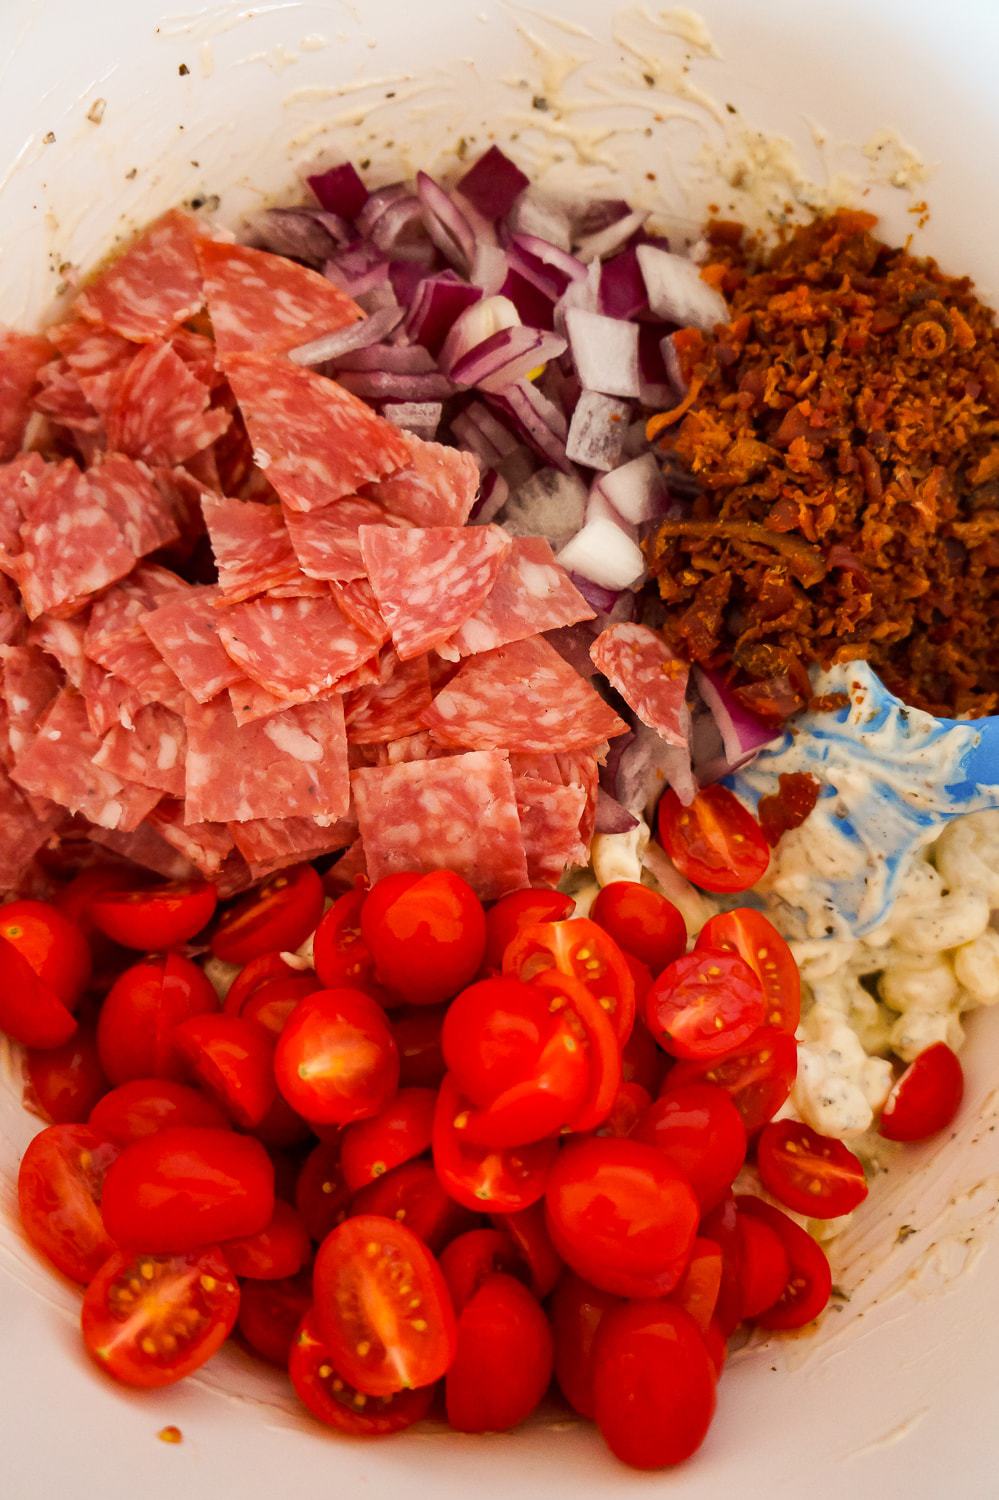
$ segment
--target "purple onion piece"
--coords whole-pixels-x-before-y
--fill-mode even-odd
[[[506,419],[543,461],[567,473],[571,471],[571,465],[566,455],[565,445],[568,427],[564,414],[529,382],[521,381],[500,393],[490,393],[487,400]]]
[[[585,263],[606,258],[633,241],[635,235],[641,231],[648,215],[641,212],[633,212],[624,216],[610,225],[578,241],[575,248],[577,256]]]
[[[469,403],[462,415],[468,419],[499,458],[505,458],[516,452],[521,446],[517,436],[481,401],[476,400]]]
[[[567,437],[566,450],[568,458],[587,467],[602,471],[613,470],[619,465],[632,408],[628,403],[617,398],[583,390],[574,410]]]
[[[410,308],[419,288],[426,277],[427,269],[423,263],[410,259],[397,259],[389,262],[389,277],[397,299],[404,309]]]
[[[629,217],[632,213],[631,205],[625,200],[604,199],[593,199],[583,206],[576,216],[573,225],[573,235],[577,241],[599,233]]]
[[[507,217],[517,200],[529,185],[529,179],[498,146],[492,145],[458,181],[457,186],[463,197],[488,219],[494,220]]]
[[[554,318],[556,298],[541,290],[517,271],[511,267],[500,293],[513,303],[524,323],[529,326],[550,330],[554,329]]]
[[[725,765],[720,774],[727,774],[748,763],[760,750],[780,737],[780,733],[745,709],[732,694],[720,674],[695,667],[695,683],[698,691],[713,716],[721,736]]]
[[[471,282],[482,290],[485,296],[493,296],[499,293],[506,280],[508,273],[508,264],[506,252],[497,244],[479,242],[476,247],[474,262],[470,276]]]
[[[381,415],[395,426],[413,433],[426,441],[435,440],[443,415],[443,405],[439,402],[421,402],[385,401]]]
[[[570,252],[572,236],[572,224],[569,214],[563,206],[548,199],[537,198],[529,192],[520,197],[508,216],[508,227],[512,234],[533,235],[566,252]]]
[[[297,364],[313,366],[330,361],[335,361],[355,350],[365,350],[389,334],[402,319],[402,309],[386,309],[309,342],[289,351],[288,358]]]
[[[389,263],[374,246],[363,242],[356,242],[328,259],[323,268],[325,276],[347,294],[356,298],[377,286],[389,283]]]
[[[371,192],[357,218],[357,229],[362,236],[370,237],[378,220],[391,204],[412,197],[412,190],[405,182],[396,182],[377,189]]]
[[[453,385],[439,372],[409,374],[386,371],[362,371],[346,370],[338,374],[339,383],[361,399],[372,401],[397,400],[416,402],[444,401],[453,394]]]
[[[595,833],[599,835],[614,835],[627,833],[638,826],[639,819],[606,791],[603,786],[598,786],[595,820]]]
[[[410,338],[428,348],[435,356],[439,354],[446,337],[457,318],[469,307],[481,299],[482,291],[463,282],[451,269],[429,276],[424,276],[413,295],[406,323],[406,331]]]
[[[368,190],[351,162],[343,162],[327,169],[324,173],[310,175],[307,180],[322,208],[351,220],[356,219],[369,197]]]
[[[580,593],[595,610],[603,612],[612,610],[622,591],[609,589],[598,584],[578,573],[570,573],[570,579]]]
[[[494,469],[488,469],[482,476],[479,493],[469,517],[469,523],[482,525],[492,522],[503,507],[509,497],[510,489],[505,479]]]
[[[584,389],[607,396],[637,398],[640,390],[639,333],[637,324],[572,307],[567,313],[565,320],[573,361]]]
[[[635,248],[631,247],[603,262],[601,269],[599,297],[599,311],[614,318],[631,319],[648,307],[644,283],[639,267]]]
[[[507,248],[510,267],[554,301],[561,297],[572,282],[583,280],[586,275],[586,268],[577,258],[547,241],[531,235],[513,235]]]
[[[552,334],[521,326],[500,330],[453,361],[447,373],[457,386],[467,388],[477,387],[485,391],[500,391],[526,377],[533,369],[562,354],[566,347],[565,341]]]
[[[319,209],[305,207],[301,208],[276,208],[268,210],[256,223],[255,242],[271,252],[302,261],[311,266],[318,266],[351,240],[350,226],[338,216]]]
[[[346,354],[339,367],[344,370],[361,371],[378,371],[395,374],[424,374],[437,371],[437,366],[428,351],[419,345],[389,345],[381,343],[368,347],[360,347]]]
[[[475,261],[477,242],[495,240],[494,230],[471,205],[460,203],[424,171],[417,174],[416,187],[427,232],[441,254],[464,274],[469,275]]]

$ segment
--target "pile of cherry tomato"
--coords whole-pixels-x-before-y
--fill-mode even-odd
[[[603,888],[588,919],[571,918],[572,900],[553,890],[521,890],[487,909],[453,873],[394,876],[328,899],[317,871],[306,865],[275,877],[219,914],[208,884],[125,887],[121,869],[90,869],[65,886],[55,905],[20,900],[0,909],[0,1027],[25,1046],[28,1103],[52,1123],[31,1141],[19,1169],[19,1202],[26,1235],[60,1272],[83,1286],[82,1333],[93,1361],[127,1386],[164,1387],[200,1367],[233,1332],[261,1359],[286,1367],[300,1400],[319,1421],[343,1433],[381,1436],[437,1414],[462,1433],[510,1429],[531,1416],[553,1383],[574,1411],[594,1420],[615,1455],[642,1469],[674,1464],[697,1450],[711,1422],[728,1336],[745,1319],[769,1330],[801,1327],[822,1312],[830,1293],[830,1268],[818,1243],[776,1205],[731,1189],[749,1151],[770,1197],[811,1218],[844,1214],[867,1195],[862,1165],[845,1146],[791,1120],[774,1121],[794,1078],[801,987],[788,947],[760,913],[742,908],[711,919],[690,954],[683,918],[659,893],[625,881]],[[907,1099],[927,1094],[917,1076],[888,1112],[904,1139]],[[202,966],[208,956],[233,966],[223,999]],[[312,964],[294,953],[314,933]]]

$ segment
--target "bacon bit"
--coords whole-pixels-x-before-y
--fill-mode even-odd
[[[680,419],[689,409],[699,396],[702,384],[702,378],[695,375],[684,398],[673,408],[650,419],[646,428],[646,437],[649,442],[653,442],[660,432]]]
[[[819,780],[809,772],[781,773],[778,783],[778,791],[761,799],[756,812],[768,844],[774,848],[785,833],[801,826],[809,816],[817,803],[821,788]]]

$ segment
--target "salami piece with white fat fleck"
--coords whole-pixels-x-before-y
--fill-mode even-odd
[[[14,457],[20,447],[31,410],[31,397],[37,386],[39,369],[52,357],[53,349],[46,338],[0,329],[0,463]]]
[[[357,836],[357,824],[352,818],[341,818],[324,827],[313,819],[312,818],[257,819],[229,825],[234,842],[245,860],[254,879],[262,879],[275,871],[303,861],[316,859],[348,847]]]
[[[440,744],[476,749],[499,748],[527,752],[545,752],[587,747],[625,732],[628,727],[597,693],[539,636],[467,659],[435,699],[423,720]]]
[[[505,533],[497,526],[413,528],[404,531],[384,526],[363,526],[360,531],[361,551],[369,579],[383,617],[390,630],[397,654],[404,660],[423,655],[446,640],[480,607],[494,584],[509,543]]]
[[[94,757],[94,764],[111,772],[121,778],[175,797],[183,797],[185,790],[186,735],[184,718],[157,702],[142,707],[135,714],[130,728],[119,724],[108,731]]]
[[[109,447],[152,465],[167,466],[183,463],[217,440],[229,427],[230,415],[224,408],[210,406],[211,393],[167,342],[148,343],[116,377],[105,418]]]
[[[206,877],[216,880],[227,863],[236,852],[226,823],[195,822],[182,800],[164,798],[149,815],[149,825],[173,848],[182,854]]]
[[[368,579],[360,578],[348,582],[327,584],[328,589],[347,618],[368,634],[380,645],[387,641],[390,633],[380,609],[374,592]]]
[[[422,657],[409,662],[401,661],[390,647],[380,661],[381,675],[377,683],[354,690],[345,696],[345,714],[348,738],[352,744],[373,744],[386,743],[417,732],[420,728],[422,719],[431,702],[431,686],[427,660]]]
[[[594,611],[572,583],[567,573],[556,561],[549,542],[544,537],[517,537],[512,540],[491,591],[483,603],[447,642],[437,647],[441,657],[454,661],[594,617]]]
[[[0,652],[0,670],[2,674],[2,695],[6,710],[6,726],[9,755],[4,758],[12,762],[20,756],[33,738],[40,720],[60,690],[63,678],[55,663],[36,645],[23,644],[4,647]]]
[[[668,744],[686,748],[689,742],[690,717],[685,700],[689,667],[669,651],[660,635],[649,627],[635,623],[614,623],[603,630],[591,647],[591,659],[641,721],[660,735]]]
[[[243,679],[241,670],[226,653],[219,638],[220,612],[218,606],[220,596],[216,586],[204,586],[164,603],[142,616],[141,627],[163,659],[187,692],[199,702],[208,702]]]
[[[90,841],[100,847],[105,848],[142,868],[153,872],[168,880],[176,881],[189,880],[198,874],[197,868],[185,855],[171,846],[153,827],[147,823],[130,833],[94,828],[89,831]]]
[[[335,601],[331,598],[249,600],[221,612],[220,638],[226,652],[250,679],[277,696],[304,692],[316,698],[376,653],[377,647],[371,636],[346,618]]]
[[[220,357],[248,351],[264,354],[280,354],[363,318],[362,309],[323,275],[282,256],[241,245],[204,240],[198,245],[206,300]]]
[[[67,612],[93,594],[125,576],[135,564],[135,555],[124,541],[119,530],[91,490],[88,479],[71,461],[48,465],[38,480],[30,511],[19,528],[21,551],[13,569],[29,619],[54,611]]]
[[[357,496],[346,496],[321,510],[300,514],[286,508],[285,517],[292,545],[303,573],[313,579],[340,582],[350,582],[364,577],[365,569],[361,554],[359,531],[360,525],[378,525],[387,523],[387,515],[375,501]]]
[[[180,527],[173,509],[154,484],[148,471],[123,454],[108,453],[86,471],[90,491],[116,526],[125,544],[138,559],[176,542],[180,536]]]
[[[179,210],[171,210],[148,227],[136,240],[91,280],[77,299],[73,311],[91,323],[101,325],[129,340],[145,342],[158,338],[193,316],[203,305],[202,275],[195,250],[201,230],[195,218]]]
[[[204,493],[201,502],[218,574],[219,588],[228,601],[237,602],[266,592],[270,589],[296,581],[300,576],[299,564],[291,543],[280,506],[228,498],[221,495]]]
[[[526,855],[530,885],[556,886],[569,867],[587,863],[589,846],[583,843],[580,833],[587,793],[581,786],[567,786],[527,777],[517,777],[515,781],[515,790]]]
[[[479,487],[478,465],[472,455],[457,449],[426,441],[413,434],[400,431],[400,437],[407,450],[407,455],[397,472],[368,486],[366,492],[378,501],[388,513],[419,527],[458,526],[465,524],[472,510]]]
[[[40,817],[21,788],[13,783],[5,767],[0,764],[0,891],[15,891],[35,855],[44,844],[64,814],[58,807],[49,815]]]

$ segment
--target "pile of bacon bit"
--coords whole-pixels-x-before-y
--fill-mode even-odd
[[[683,656],[729,669],[734,689],[746,707],[780,720],[810,701],[806,666],[865,657],[903,700],[939,714],[979,715],[999,707],[999,673],[995,645],[999,629],[999,339],[991,311],[977,299],[970,280],[945,276],[934,263],[876,240],[871,215],[842,211],[794,230],[774,249],[751,244],[738,224],[712,224],[706,276],[729,298],[732,322],[708,335],[685,329],[673,338],[688,393],[679,407],[649,423],[669,475],[697,488],[686,515],[664,521],[647,544],[649,566],[667,606],[666,638]]]

